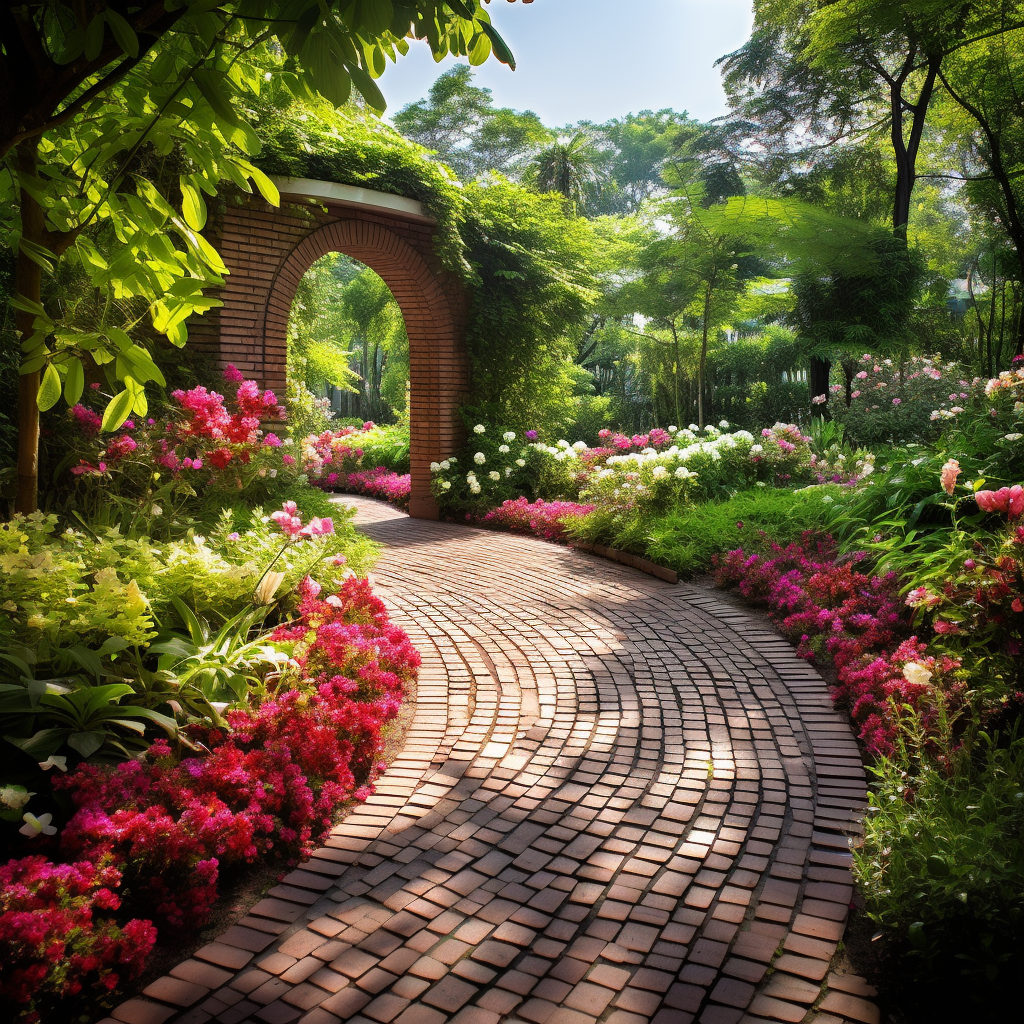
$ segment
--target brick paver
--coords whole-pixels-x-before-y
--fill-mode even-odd
[[[849,726],[831,707],[825,683],[782,639],[748,615],[697,589],[669,584],[626,567],[528,538],[411,519],[380,503],[348,497],[366,532],[386,545],[373,585],[423,655],[414,718],[403,749],[370,798],[238,925],[111,1015],[120,1021],[208,1022],[280,1021],[421,1024],[533,1021],[537,1024],[644,1024],[667,1021],[877,1021],[871,988],[859,978],[827,972],[843,930],[851,893],[850,852],[867,789]]]

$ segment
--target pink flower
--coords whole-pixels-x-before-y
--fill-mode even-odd
[[[827,395],[823,394],[822,395],[814,396],[812,399],[812,404],[819,405],[824,404],[827,400]]]
[[[300,536],[305,537],[323,536],[333,534],[334,530],[333,520],[329,517],[322,518],[316,517],[300,530]]]
[[[891,403],[895,406],[897,406],[901,404],[901,399],[899,398],[894,398]]]
[[[851,392],[851,398],[855,399],[859,397],[860,397],[861,393],[859,390],[855,390]]]
[[[1018,518],[1024,513],[1024,487],[1018,484],[1011,487],[1003,487],[997,491],[983,490],[976,492],[975,499],[980,509],[986,512],[1005,512],[1011,520]]]
[[[949,495],[953,495],[957,480],[961,472],[958,460],[954,459],[949,459],[943,466],[940,473],[940,483],[942,490]]]
[[[282,443],[279,437],[275,434],[271,432],[265,436],[262,443],[264,447],[271,447],[275,448],[280,447]]]
[[[234,365],[229,363],[223,370],[223,376],[226,382],[237,384],[240,383],[244,380],[243,374]]]
[[[862,370],[856,374],[856,378],[862,380],[866,379],[868,375],[866,371]]]
[[[283,464],[287,466],[294,466],[296,461],[294,457],[286,453],[287,454],[282,455],[282,460]]]

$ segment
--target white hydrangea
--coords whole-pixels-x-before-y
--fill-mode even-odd
[[[662,465],[658,465],[653,468],[652,475],[654,479],[660,479],[668,477],[668,471],[666,467]]]
[[[505,431],[502,436],[505,442],[510,442],[516,440],[516,434],[512,431]]]
[[[452,485],[450,481],[443,481],[441,485],[444,491],[450,490]]]
[[[671,434],[677,433],[678,427],[674,425],[669,425],[667,431]]]
[[[481,434],[485,433],[486,427],[482,424],[476,424],[473,429],[475,434]]]
[[[503,444],[499,446],[498,451],[504,454],[509,452],[511,450],[507,444]]]
[[[695,477],[698,475],[682,465],[675,470],[674,475],[677,479],[683,480]]]
[[[728,430],[730,426],[729,422],[724,419],[719,422],[719,427],[724,430]]]
[[[479,465],[483,465],[486,461],[486,455],[482,452],[476,452],[473,457],[475,463]]]
[[[506,478],[510,478],[513,472],[512,467],[506,466],[504,471]]]
[[[526,463],[525,459],[520,458],[516,460],[516,465],[521,468],[525,467]]]
[[[576,451],[581,451],[585,450],[589,447],[584,441],[578,441],[572,444],[572,448]]]
[[[750,450],[751,454],[760,454],[763,450],[763,446],[759,444],[753,444]]]
[[[446,459],[439,464],[441,469],[446,471],[446,470],[450,469],[450,465],[452,460]]]
[[[437,462],[430,462],[430,471],[433,473],[437,473],[441,471],[441,464]]]
[[[500,473],[492,470],[488,474],[489,479],[493,481],[497,481],[501,479]]]

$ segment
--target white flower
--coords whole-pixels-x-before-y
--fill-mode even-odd
[[[678,479],[683,480],[698,476],[697,474],[692,472],[685,467],[681,466],[675,470],[674,476]]]
[[[254,591],[253,598],[255,605],[268,605],[272,602],[274,595],[285,578],[285,573],[272,571],[265,573]]]
[[[667,431],[671,434],[677,433],[678,427],[674,425],[669,425]]]
[[[289,447],[294,445],[294,439],[290,438],[285,438],[282,442],[282,446]]]
[[[505,431],[502,436],[505,442],[510,442],[516,440],[516,434],[511,431]]]
[[[525,467],[526,463],[525,459],[520,458],[516,460],[516,465],[521,468]]]
[[[450,469],[450,461],[447,459],[440,462],[439,466],[441,470],[446,470]]]
[[[577,451],[586,450],[588,446],[585,442],[581,441],[573,442],[572,448]]]
[[[763,446],[759,444],[753,444],[750,449],[751,454],[760,454],[763,450]]]
[[[692,432],[697,432],[700,430],[699,425],[695,423],[691,423],[688,428]]]
[[[441,467],[440,463],[436,462],[431,462],[430,467],[430,471],[433,473],[437,473],[441,471]]]
[[[0,803],[14,810],[21,809],[35,793],[28,791],[23,787],[19,786],[7,786],[0,789]]]
[[[506,478],[511,477],[513,471],[511,467],[506,466],[504,471]]]
[[[905,679],[913,685],[927,685],[932,678],[933,673],[923,664],[916,662],[907,662],[903,668],[903,674]]]
[[[568,441],[564,439],[560,439],[557,443],[557,447],[560,449],[568,449],[572,447]]]
[[[475,464],[481,465],[486,462],[486,458],[485,454],[481,452],[476,452],[473,457]]]
[[[834,502],[834,497],[830,495],[826,495],[822,497],[822,503],[830,504]]]
[[[24,824],[20,827],[19,832],[24,835],[30,837],[35,837],[41,834],[46,835],[55,835],[57,832],[57,828],[51,825],[52,817],[52,813],[46,813],[38,817],[28,812],[23,815]]]
[[[475,434],[481,434],[485,433],[485,426],[482,424],[476,424],[473,429]]]
[[[723,419],[718,426],[724,430],[728,429],[730,425],[727,420]]]
[[[452,485],[450,481],[443,481],[441,485],[444,491],[450,490]]]
[[[66,756],[51,755],[45,762],[40,762],[39,766],[44,772],[54,767],[63,772],[67,772],[67,760]]]
[[[756,486],[762,488],[766,486],[766,483],[763,481],[756,481]]]
[[[658,465],[653,468],[652,475],[654,479],[660,479],[668,476],[668,471],[664,465]]]
[[[475,481],[470,484],[471,493],[475,494],[479,494],[481,490],[480,484]]]
[[[474,472],[469,472],[466,477],[467,482],[471,485],[476,482],[477,482],[477,478]]]
[[[1012,433],[1004,435],[1004,439],[1008,441],[1014,442],[1021,439],[1023,435],[1020,433]]]
[[[493,481],[498,481],[501,477],[499,472],[491,470],[488,474],[489,479]]]
[[[503,454],[507,453],[511,450],[507,444],[503,444],[499,446],[498,451]]]

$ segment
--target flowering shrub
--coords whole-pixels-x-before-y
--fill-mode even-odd
[[[119,909],[121,901],[115,893],[122,876],[106,856],[94,863],[85,861],[57,865],[38,855],[14,860],[0,867],[0,948],[3,952],[3,970],[0,976],[0,998],[13,1004],[26,1024],[41,1019],[37,1008],[54,999],[66,999],[90,990],[105,993],[138,976],[155,941],[156,931],[148,920],[133,919],[120,926],[109,916]]]
[[[912,669],[909,675],[903,670],[909,662],[924,666],[922,648],[913,637],[901,643],[906,628],[895,574],[869,575],[857,570],[864,557],[863,552],[846,559],[839,557],[832,539],[805,534],[802,541],[783,548],[773,544],[767,555],[749,554],[738,548],[717,561],[716,582],[723,587],[736,587],[747,599],[770,608],[783,633],[799,642],[798,654],[809,659],[820,658],[835,664],[838,680],[833,699],[847,706],[864,742],[875,754],[892,752],[897,726],[891,701],[917,706],[924,696],[931,697],[937,687],[929,682],[936,673],[933,660],[928,665],[928,677]],[[942,671],[946,675],[956,666],[943,664]],[[892,655],[883,653],[893,647]]]
[[[398,474],[383,467],[377,467],[371,470],[350,473],[345,480],[345,491],[358,493],[386,500],[404,510],[408,510],[411,490],[411,477],[409,473]]]
[[[549,541],[561,541],[565,539],[567,522],[589,514],[594,511],[594,505],[563,501],[544,502],[541,498],[532,504],[525,497],[514,500],[505,501],[502,505],[486,514],[481,521],[485,524],[498,526],[515,532],[530,533]]]
[[[681,501],[729,494],[749,486],[813,481],[813,458],[808,437],[795,425],[779,424],[763,430],[759,441],[747,431],[729,432],[729,424],[723,421],[719,426],[659,429],[632,436],[600,430],[601,445],[592,449],[583,442],[547,444],[526,435],[526,445],[511,431],[493,435],[484,424],[478,424],[467,450],[432,466],[434,494],[442,508],[479,514],[517,497],[548,500],[582,500],[610,510],[658,510]]]
[[[153,931],[148,922],[130,922],[120,932],[112,925],[96,932],[96,956],[88,956],[88,933],[75,933],[72,918],[63,913],[70,895],[45,880],[68,878],[78,888],[66,892],[83,898],[76,910],[83,922],[93,906],[116,911],[120,899],[112,892],[122,877],[134,901],[172,928],[201,925],[214,899],[222,865],[251,862],[270,853],[299,857],[331,826],[334,811],[344,799],[367,797],[381,755],[384,729],[396,716],[420,661],[406,634],[392,624],[366,581],[351,577],[328,596],[310,579],[301,586],[298,617],[275,630],[271,639],[291,655],[293,666],[260,703],[226,712],[227,728],[193,725],[188,728],[195,754],[175,752],[166,741],[156,741],[142,758],[113,766],[84,764],[54,784],[72,802],[73,814],[60,833],[59,850],[72,864],[52,864],[41,857],[17,861],[0,870],[0,950],[7,964],[25,957],[26,942],[45,943],[46,955],[30,976],[35,987],[59,993],[77,992],[99,970],[106,985],[116,963],[135,972],[152,945]],[[27,919],[22,905],[28,897],[24,875],[30,869],[38,883],[38,923]],[[72,927],[47,939],[50,919],[53,929]],[[131,940],[128,952],[118,942]]]
[[[305,437],[300,441],[301,466],[310,483],[328,489],[342,486],[347,476],[361,468],[363,452],[361,445],[362,437],[374,429],[374,423],[368,422],[359,427],[346,426]]]
[[[237,369],[229,365],[224,373],[227,397],[202,386],[170,393],[173,405],[164,416],[139,422],[129,419],[114,434],[101,434],[99,414],[79,403],[69,413],[79,429],[78,462],[71,470],[77,481],[74,506],[89,517],[113,501],[123,503],[137,514],[140,510],[159,527],[161,523],[173,526],[176,516],[200,495],[212,492],[235,493],[242,491],[255,500],[268,496],[277,486],[292,482],[298,477],[297,461],[287,450],[291,442],[261,428],[263,421],[285,419],[285,411],[272,391],[261,391],[255,381],[245,380]]]
[[[940,358],[913,357],[900,363],[866,354],[857,362],[851,385],[850,406],[846,405],[846,382],[832,384],[829,389],[828,408],[834,420],[842,425],[860,445],[896,442],[921,441],[937,438],[945,421],[962,412],[980,383],[977,378],[968,379],[965,371],[955,363],[944,363]],[[842,374],[842,368],[837,366],[837,373]]]

